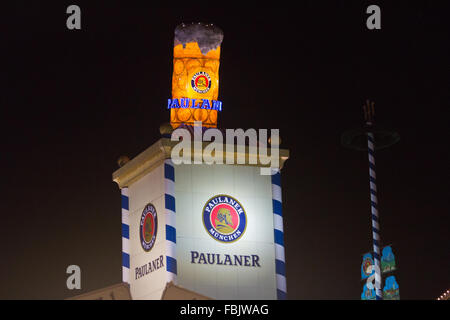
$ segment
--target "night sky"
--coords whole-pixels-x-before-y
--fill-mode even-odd
[[[362,106],[367,98],[375,101],[377,125],[397,131],[402,138],[399,144],[376,153],[378,193],[382,244],[393,244],[398,269],[395,273],[402,299],[435,299],[450,287],[448,151],[449,57],[448,9],[434,1],[397,1],[389,3],[354,1],[301,1],[298,6],[213,8],[206,2],[203,7],[178,7],[158,8],[151,4],[125,4],[59,1],[54,3],[14,2],[2,7],[0,26],[2,71],[0,100],[2,148],[1,166],[2,210],[0,299],[62,299],[121,282],[121,205],[119,187],[111,180],[120,155],[136,156],[160,138],[159,125],[170,120],[166,102],[171,96],[173,33],[177,24],[201,21],[218,25],[225,32],[221,55],[219,100],[223,101],[223,111],[219,115],[219,128],[279,128],[283,147],[290,150],[290,157],[282,172],[288,299],[360,299],[363,283],[360,279],[361,258],[372,246],[367,153],[344,149],[340,144],[340,134],[363,123]],[[82,29],[74,32],[66,28],[66,7],[78,3],[82,12]],[[82,291],[66,289],[66,267],[72,264],[80,265],[82,273]],[[382,30],[366,29],[366,6],[375,3],[381,6]]]

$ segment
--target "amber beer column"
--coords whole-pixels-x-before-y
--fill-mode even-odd
[[[217,127],[217,119],[218,111],[213,109],[213,104],[216,105],[219,89],[219,82],[220,46],[223,39],[223,32],[216,26],[209,24],[196,23],[187,25],[183,24],[178,26],[175,31],[173,68],[172,89],[172,100],[177,99],[176,103],[172,106],[170,111],[171,115],[170,118],[172,127],[176,128],[182,124],[190,125],[194,125],[194,121],[202,121],[203,127]]]

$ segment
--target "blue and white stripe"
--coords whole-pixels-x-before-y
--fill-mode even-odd
[[[272,199],[273,207],[274,229],[275,255],[276,282],[277,286],[277,300],[283,300],[287,299],[286,273],[285,262],[284,235],[283,227],[282,206],[281,180],[281,176],[279,170],[272,169]]]
[[[128,283],[129,283],[130,263],[130,258],[129,221],[129,202],[128,189],[129,188],[125,187],[121,189],[121,193],[122,229],[122,281]]]
[[[368,142],[368,147],[369,169],[370,191],[372,221],[373,248],[373,252],[375,268],[375,278],[376,300],[382,300],[381,277],[380,245],[380,237],[379,216],[377,208],[378,205],[377,196],[376,178],[374,153],[375,149],[375,141],[374,136],[372,132],[367,132]]]
[[[167,281],[170,282],[176,283],[177,277],[176,243],[176,220],[175,197],[175,169],[172,160],[168,159],[164,163],[164,174],[165,196],[165,210],[166,232],[166,247],[167,245],[166,258]]]

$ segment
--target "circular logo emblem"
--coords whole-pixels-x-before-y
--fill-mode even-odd
[[[155,207],[151,204],[147,204],[144,209],[141,215],[140,222],[140,230],[139,228],[140,236],[140,240],[142,248],[146,251],[150,251],[155,243],[157,231],[157,223],[158,225],[157,217],[157,213]]]
[[[191,81],[191,86],[193,90],[199,93],[205,93],[209,91],[211,87],[211,78],[208,73],[207,73],[203,71],[199,71],[192,76]]]
[[[218,241],[227,243],[237,241],[244,233],[246,228],[247,218],[243,207],[237,200],[230,196],[226,195],[217,195],[210,199],[205,205],[203,209],[203,222],[206,230],[211,237]]]

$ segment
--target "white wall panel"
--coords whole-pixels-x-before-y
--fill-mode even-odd
[[[175,185],[177,216],[177,244],[178,284],[204,295],[219,299],[276,299],[276,288],[272,199],[271,176],[260,176],[260,170],[256,167],[228,165],[180,165],[175,167]],[[203,208],[209,199],[220,194],[226,194],[238,200],[244,208],[247,218],[247,225],[244,235],[236,241],[231,243],[223,243],[212,238],[205,229],[203,222]],[[223,260],[226,254],[232,256],[237,255],[258,255],[261,267],[255,267],[191,263],[191,251],[219,254]]]

